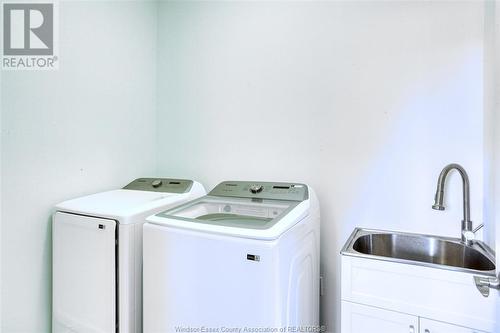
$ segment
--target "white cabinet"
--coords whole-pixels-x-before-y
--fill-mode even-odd
[[[365,333],[361,325],[374,326],[369,332],[383,333],[390,332],[410,332],[411,320],[406,325],[404,321],[393,320],[393,318],[418,318],[425,318],[426,328],[420,323],[420,330],[415,330],[415,333],[464,333],[481,332],[500,333],[500,330],[495,328],[497,324],[497,297],[491,296],[486,298],[479,293],[474,283],[473,275],[469,273],[377,260],[373,260],[344,255],[342,255],[342,281],[341,285],[342,309],[342,319],[347,322],[342,324],[342,333]],[[375,310],[370,310],[364,318],[359,307],[353,309],[351,304],[363,305],[391,313],[389,317],[373,315]],[[388,325],[386,329],[379,329],[380,325]],[[383,318],[391,318],[389,322],[384,322]],[[372,325],[366,322],[377,321]]]
[[[473,329],[442,322],[407,314],[366,305],[359,304],[346,301],[342,301],[341,328],[341,333],[488,333],[483,331]]]
[[[482,333],[484,332],[472,329],[459,326],[446,323],[428,319],[424,318],[420,318],[420,333]]]
[[[418,333],[418,317],[364,305],[343,301],[342,303],[341,326],[342,326],[341,333],[347,333]],[[456,333],[462,333],[460,332],[453,332]]]

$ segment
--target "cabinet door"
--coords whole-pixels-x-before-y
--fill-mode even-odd
[[[473,329],[442,322],[427,319],[423,318],[420,318],[420,333],[486,333],[486,332]]]
[[[359,304],[346,301],[342,301],[341,316],[341,333],[366,333],[370,332],[377,333],[418,333],[418,317],[396,312]]]

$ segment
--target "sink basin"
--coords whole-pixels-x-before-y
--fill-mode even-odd
[[[464,244],[458,239],[435,236],[395,232],[379,231],[362,229],[356,228],[341,253],[347,255],[363,256],[369,258],[430,266],[447,269],[455,269],[487,273],[495,271],[494,256],[487,246],[476,240],[472,246],[468,246]]]

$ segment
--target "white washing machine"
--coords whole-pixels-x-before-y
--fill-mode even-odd
[[[142,226],[146,217],[191,200],[206,194],[202,185],[192,180],[139,178],[121,189],[99,193],[63,202],[57,205],[53,219],[53,332],[59,333],[66,332],[93,333],[142,332]]]
[[[317,326],[319,321],[320,268],[319,263],[320,229],[320,217],[318,201],[313,190],[305,184],[287,183],[225,181],[216,186],[208,195],[175,208],[149,217],[144,225],[144,333],[173,332],[188,332],[216,330],[240,329],[284,329],[288,332],[300,326]]]

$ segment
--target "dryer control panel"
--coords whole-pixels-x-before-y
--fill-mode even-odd
[[[307,185],[299,183],[283,183],[251,181],[224,181],[216,186],[208,195],[216,196],[235,197],[265,199],[296,201],[301,201],[306,200],[309,198]]]
[[[123,189],[157,192],[180,193],[184,193],[188,192],[191,188],[193,183],[191,180],[180,179],[158,178],[138,178],[127,185]]]

